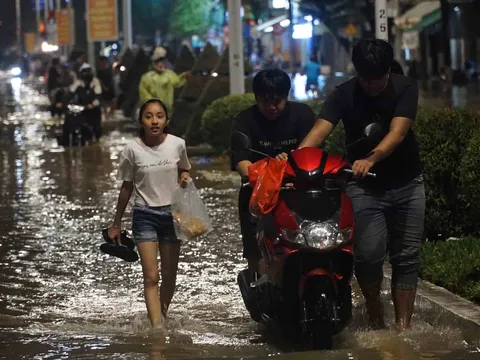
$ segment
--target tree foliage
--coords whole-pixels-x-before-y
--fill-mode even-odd
[[[211,0],[175,0],[170,18],[171,24],[170,30],[173,36],[180,37],[186,37],[194,35],[203,35],[209,26],[209,21],[205,21],[210,18]]]

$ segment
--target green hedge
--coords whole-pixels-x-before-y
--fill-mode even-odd
[[[445,288],[480,305],[480,240],[477,238],[467,238],[462,240],[431,243],[433,242],[423,242],[421,251],[422,267],[421,276],[423,279]]]
[[[479,235],[480,233],[480,169],[480,129],[477,128],[468,141],[461,161],[460,168],[455,170],[457,172],[461,175],[462,180],[460,194],[466,194],[461,197],[461,203],[465,206],[462,210],[462,214],[466,217],[465,225],[463,229],[464,233]]]
[[[479,118],[474,113],[446,108],[442,109],[419,107],[417,119],[414,125],[414,130],[420,144],[421,156],[424,163],[424,173],[427,201],[426,227],[428,237],[433,238],[438,234],[442,238],[464,234],[475,234],[472,230],[471,223],[466,212],[466,206],[472,194],[463,191],[464,174],[460,168],[461,163],[466,154],[467,146],[479,125]]]
[[[204,112],[202,118],[202,126],[209,144],[218,152],[226,151],[230,145],[230,137],[233,119],[239,112],[255,104],[255,99],[253,93],[246,93],[248,94],[234,95],[229,95],[214,101]]]

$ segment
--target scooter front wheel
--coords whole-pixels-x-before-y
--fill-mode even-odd
[[[318,350],[330,350],[333,345],[333,337],[336,320],[338,316],[336,309],[336,304],[334,299],[330,279],[320,276],[310,280],[304,295],[302,313],[302,331],[308,339],[310,348]]]
[[[245,306],[251,317],[254,321],[258,322],[262,322],[261,311],[257,299],[255,295],[255,290],[250,287],[251,282],[253,281],[251,272],[247,268],[238,274],[237,281]]]

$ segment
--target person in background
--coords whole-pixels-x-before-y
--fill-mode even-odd
[[[72,69],[77,77],[81,76],[80,75],[80,69],[82,65],[86,62],[86,55],[84,51],[82,50],[74,50],[71,55],[71,61],[73,61],[72,68]]]
[[[62,113],[62,109],[56,105],[61,102],[62,94],[62,68],[59,58],[52,58],[51,65],[48,71],[47,87],[47,91],[50,102],[50,112],[52,117],[56,116],[60,116]]]
[[[173,71],[166,68],[166,57],[167,53],[165,49],[161,47],[157,47],[151,57],[152,63],[152,69],[142,76],[139,86],[139,92],[140,102],[143,103],[149,99],[154,98],[160,98],[166,106],[169,113],[171,114],[173,109],[174,95],[174,90],[183,86],[190,75],[190,72],[185,72],[179,75],[178,75]]]
[[[266,69],[273,69],[278,68],[278,64],[277,64],[273,55],[270,55],[265,62],[263,68]]]
[[[318,78],[320,74],[320,64],[318,63],[318,59],[316,55],[317,54],[312,54],[309,60],[306,64],[304,68],[304,72],[305,72],[307,78],[306,85],[306,91],[310,90],[311,87],[318,87]]]
[[[417,63],[415,60],[412,60],[409,67],[407,76],[415,80],[419,80],[419,73]]]
[[[122,74],[121,76],[123,64],[122,66],[121,63],[117,62],[114,65],[113,72],[114,70],[113,82],[115,97],[114,106],[115,104],[115,109],[121,107],[123,103],[124,95],[122,88]]]
[[[175,234],[171,207],[172,195],[179,183],[184,188],[191,179],[189,172],[191,166],[188,160],[185,141],[165,131],[170,123],[167,106],[160,99],[149,99],[141,106],[138,120],[141,127],[139,136],[129,143],[121,154],[118,175],[118,179],[123,181],[121,187],[114,221],[108,232],[109,237],[119,245],[121,230],[121,221],[132,193],[134,194],[134,204],[132,226],[133,237],[139,252],[143,274],[144,292],[148,316],[152,326],[160,326],[165,319],[175,290],[180,250],[180,243]],[[157,254],[160,254],[161,280],[160,293],[158,288],[159,274]]]
[[[90,64],[84,63],[79,69],[79,76],[69,88],[69,92],[66,97],[66,103],[68,104],[72,101],[77,104],[85,106],[85,116],[89,125],[91,126],[94,136],[94,140],[98,141],[102,135],[102,124],[101,101],[102,89],[100,81],[94,75]]]
[[[257,53],[259,61],[263,61],[264,57],[264,47],[260,38],[258,38],[257,37],[256,42]]]
[[[96,72],[96,76],[100,81],[102,88],[102,93],[101,97],[102,103],[102,107],[106,115],[111,115],[114,108],[115,91],[114,90],[114,77],[112,65],[110,63],[109,59],[105,56],[100,56]]]

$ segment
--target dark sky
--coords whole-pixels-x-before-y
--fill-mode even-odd
[[[5,46],[11,45],[15,40],[15,1],[12,0],[2,1],[0,16],[1,25],[0,26],[0,45],[2,51]]]
[[[15,0],[0,0],[1,4],[0,19],[1,23],[0,28],[0,47],[4,48],[4,47],[15,44],[16,40],[16,10],[15,6],[16,2]],[[22,30],[23,33],[28,32],[36,32],[36,24],[34,8],[35,6],[35,0],[20,0],[21,8]]]

